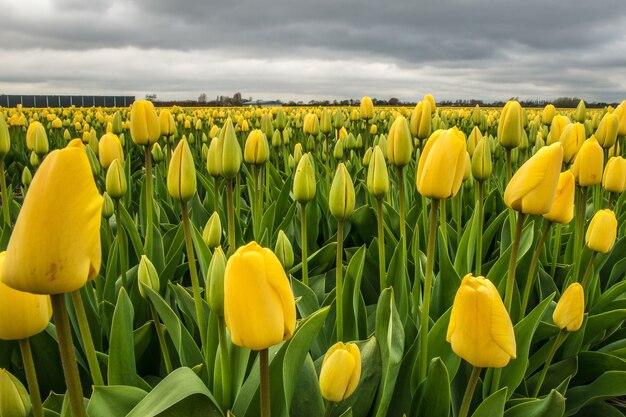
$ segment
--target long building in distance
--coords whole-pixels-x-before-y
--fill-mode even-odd
[[[135,96],[97,96],[75,95],[0,95],[0,107],[6,107],[10,108],[20,105],[25,108],[67,107],[75,106],[78,107],[126,107],[131,105],[135,100]]]

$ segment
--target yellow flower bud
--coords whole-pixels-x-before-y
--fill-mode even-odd
[[[582,324],[584,317],[585,302],[584,297],[584,290],[580,283],[573,283],[562,294],[553,313],[553,321],[561,330],[565,329],[570,332],[574,332],[579,330]]]
[[[294,175],[293,192],[295,200],[302,204],[305,204],[309,202],[314,198],[316,191],[316,184],[315,171],[312,160],[312,157],[310,153],[306,153],[301,158],[299,162]]]
[[[354,185],[350,175],[343,163],[339,163],[337,169],[335,176],[331,185],[328,201],[331,214],[336,218],[338,222],[344,221],[350,217],[354,209],[355,201],[355,194]]]
[[[327,135],[331,132],[332,128],[332,117],[329,109],[324,109],[321,116],[320,123],[320,130],[323,134]]]
[[[215,177],[215,178],[221,175],[222,154],[223,148],[223,139],[221,135],[213,138],[210,143],[207,156],[207,170],[211,176]]]
[[[285,129],[287,121],[286,116],[283,109],[279,108],[276,114],[275,125],[276,129],[280,131],[281,132]]]
[[[294,254],[293,249],[291,243],[287,237],[283,230],[279,230],[277,241],[275,246],[274,251],[284,269],[288,269],[292,267],[294,262]]]
[[[2,113],[0,113],[0,161],[7,155],[10,150],[11,145],[9,132],[7,124],[4,117]]]
[[[362,163],[364,167],[369,167],[369,165],[371,158],[373,150],[372,146],[371,148],[370,146],[365,152],[362,161]]]
[[[169,109],[162,109],[159,115],[159,119],[160,135],[167,137],[173,136],[176,132],[176,122],[174,118]]]
[[[296,143],[294,147],[293,157],[295,165],[296,164],[297,165],[302,157],[303,153],[302,146],[300,143]]]
[[[369,163],[367,175],[367,186],[369,191],[375,198],[380,199],[385,197],[389,190],[389,181],[387,168],[384,156],[380,146],[375,146],[371,157]]]
[[[217,246],[214,251],[207,273],[206,282],[206,288],[205,297],[211,311],[219,317],[224,317],[224,282],[225,270],[227,261],[221,246]]]
[[[117,199],[122,198],[126,194],[127,190],[127,182],[124,169],[122,163],[118,159],[114,159],[109,168],[106,175],[106,180],[105,182],[106,190],[110,197]]]
[[[471,157],[474,153],[475,152],[476,146],[483,138],[483,136],[478,126],[474,126],[474,127],[470,133],[470,134],[467,141],[467,149]]]
[[[483,277],[474,277],[469,273],[463,279],[454,299],[446,339],[452,346],[453,351],[472,365],[478,367],[501,368],[506,366],[510,360],[516,358],[516,343],[514,331],[511,320],[496,287],[487,279]]]
[[[276,149],[281,147],[283,143],[283,139],[280,131],[279,130],[275,130],[271,138],[271,143],[272,147]],[[244,155],[245,153],[245,148],[244,150]]]
[[[610,192],[619,193],[623,192],[626,188],[626,160],[620,156],[616,157],[611,157],[608,161],[605,168],[602,183],[604,189]]]
[[[564,162],[568,164],[573,162],[574,159],[579,150],[586,139],[585,126],[580,123],[574,123],[566,126],[559,139],[563,146],[564,152]]]
[[[446,199],[454,197],[460,188],[465,170],[466,147],[463,134],[456,127],[445,131],[439,130],[434,132],[427,141],[419,160],[416,180],[417,190],[421,195],[435,199]]]
[[[21,179],[21,183],[26,187],[28,187],[31,183],[32,179],[32,175],[30,171],[27,166],[25,166],[22,172]]]
[[[221,242],[222,232],[221,220],[217,212],[218,211],[214,211],[207,222],[203,230],[202,238],[205,243],[211,250],[219,246]]]
[[[420,101],[416,106],[412,114],[410,122],[410,131],[413,136],[419,139],[423,139],[428,138],[431,133],[431,105],[429,101]]]
[[[156,111],[152,102],[145,100],[134,101],[131,109],[130,120],[130,129],[133,142],[139,145],[150,145],[154,143],[159,139],[161,131],[158,117]]]
[[[373,118],[374,114],[374,108],[373,103],[370,97],[365,96],[361,99],[360,106],[360,114],[361,118],[365,120],[369,120]]]
[[[498,126],[498,141],[505,149],[511,149],[519,146],[522,139],[522,133],[524,129],[523,124],[523,111],[520,103],[512,99],[511,101],[507,102],[501,113],[500,120]]]
[[[512,177],[505,190],[504,201],[507,206],[517,211],[527,214],[542,215],[550,211],[556,193],[563,156],[563,146],[559,143],[554,143],[541,149],[527,161],[521,167]]]
[[[276,255],[269,249],[260,247],[255,241],[238,249],[229,259],[226,266],[224,282],[224,306],[225,320],[234,344],[254,350],[263,350],[291,337],[295,329],[296,313],[294,297],[286,274]]]
[[[387,138],[387,151],[386,155],[389,163],[397,167],[405,167],[412,159],[412,137],[408,122],[403,116],[398,116],[395,120],[390,129]]]
[[[569,119],[565,116],[559,115],[555,115],[552,122],[549,135],[547,139],[547,145],[550,145],[554,143],[559,141],[566,127],[571,123]]]
[[[244,158],[245,162],[254,165],[261,165],[266,163],[269,158],[269,144],[266,135],[260,130],[256,129],[249,134],[246,140],[244,150]],[[280,145],[280,133],[277,129],[275,132],[278,136],[279,140],[279,147]]]
[[[114,213],[114,204],[111,198],[107,192],[105,191],[103,194],[103,202],[102,213],[102,217],[108,220]]]
[[[601,120],[595,133],[596,138],[600,144],[604,149],[608,149],[612,147],[616,142],[619,125],[619,120],[617,115],[613,113],[607,113]]]
[[[552,104],[547,104],[543,110],[542,115],[542,123],[549,126],[551,125],[556,114],[556,110],[554,105]]]
[[[422,101],[428,101],[430,104],[430,108],[431,114],[437,113],[436,112],[437,109],[435,100],[432,94],[427,94],[424,96]]]
[[[310,113],[305,116],[303,127],[303,130],[305,134],[316,136],[319,134],[320,128],[318,117],[315,113]]]
[[[175,199],[186,202],[192,198],[196,191],[196,172],[192,153],[187,142],[183,137],[175,149],[171,159],[167,177],[167,186],[169,194]]]
[[[140,261],[138,268],[137,273],[139,284],[138,288],[141,296],[146,299],[147,295],[143,286],[145,286],[157,292],[159,291],[160,287],[160,280],[157,271],[153,264],[146,255],[142,255]]]
[[[621,136],[626,136],[626,100],[623,100],[617,107],[613,113],[614,114],[618,116],[619,123],[618,130],[618,135]]]
[[[323,398],[331,402],[339,402],[347,398],[352,395],[358,386],[361,374],[361,358],[360,351],[357,345],[353,343],[344,343],[340,341],[329,348],[324,357],[319,380],[320,388]]]
[[[116,135],[112,133],[107,133],[101,137],[100,141],[98,146],[99,152],[98,152],[100,163],[104,169],[108,169],[112,162],[117,159],[121,162],[124,162],[124,152],[121,143]]]
[[[113,116],[112,123],[112,133],[119,135],[123,132],[124,128],[123,125],[121,113],[118,111],[116,111]]]
[[[473,154],[471,162],[472,176],[478,181],[484,181],[490,179],[492,172],[492,163],[491,154],[487,138],[482,138],[477,144]]]
[[[376,124],[372,124],[370,127],[370,134],[372,135],[376,135],[378,132],[378,128]]]
[[[340,139],[335,143],[335,145],[333,149],[333,156],[336,160],[341,161],[343,158],[344,148],[343,144],[344,140]]]
[[[63,126],[62,122],[60,118],[56,117],[51,123],[51,127],[54,129],[61,129]]]
[[[153,161],[158,164],[162,161],[163,161],[164,157],[163,151],[161,147],[158,142],[152,145],[151,153]]]
[[[336,129],[342,129],[340,128],[344,126],[345,118],[342,110],[340,109],[336,109],[333,116],[333,127]]]
[[[585,240],[588,247],[595,252],[606,253],[610,252],[615,242],[617,233],[617,220],[614,212],[608,209],[600,210],[593,216],[587,230]]]
[[[266,138],[270,138],[273,136],[274,132],[273,124],[272,122],[271,115],[267,113],[266,113],[262,116],[261,121],[261,130],[265,136]]]
[[[549,221],[561,224],[569,224],[573,218],[574,214],[575,179],[571,171],[569,170],[561,173],[559,176],[556,192],[550,211],[546,213],[542,216]]]
[[[222,129],[221,136],[223,140],[221,159],[221,174],[227,179],[232,179],[236,177],[240,169],[242,161],[242,152],[231,119],[229,118]]]
[[[580,100],[574,113],[574,118],[577,122],[582,123],[584,123],[586,118],[586,106],[583,100]]]
[[[0,369],[0,416],[5,417],[27,417],[31,415],[31,402],[30,397],[26,389],[21,382],[6,370],[1,368]]]
[[[47,156],[34,177],[17,220],[8,245],[3,278],[6,284],[18,290],[39,294],[55,294],[71,292],[83,286],[87,280],[95,278],[99,273],[101,261],[100,227],[103,198],[97,190],[83,144],[80,140],[73,140],[65,149],[53,151]]]
[[[602,148],[593,136],[584,142],[576,156],[572,168],[572,173],[577,183],[582,187],[592,186],[601,183],[604,163],[604,156]]]

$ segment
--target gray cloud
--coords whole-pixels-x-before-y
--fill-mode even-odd
[[[11,63],[0,68],[0,92],[111,92],[143,94],[153,91],[165,98],[195,98],[202,90],[211,95],[234,93],[271,98],[341,98],[368,95],[416,100],[425,92],[432,92],[438,98],[505,99],[512,96],[539,98],[577,95],[589,100],[620,100],[626,97],[626,56],[622,53],[626,46],[626,4],[621,0],[546,2],[542,0],[511,2],[492,0],[394,1],[387,4],[371,0],[298,2],[292,0],[260,1],[142,0],[131,1],[31,0],[20,2],[0,0],[0,40],[0,60]]]

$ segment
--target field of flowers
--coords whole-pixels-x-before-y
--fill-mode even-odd
[[[2,216],[0,267],[0,417],[292,416],[547,417],[617,417],[626,415],[626,163],[626,100],[614,108],[586,109],[582,100],[576,109],[523,109],[516,100],[501,108],[440,108],[429,94],[413,108],[375,106],[364,96],[359,107],[161,108],[141,99],[128,108],[0,108],[0,177]]]

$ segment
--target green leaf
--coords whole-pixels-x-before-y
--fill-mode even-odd
[[[607,312],[588,317],[588,321],[586,326],[583,343],[583,346],[588,346],[604,338],[604,334],[606,330],[622,323],[626,318],[626,309],[620,309]]]
[[[565,398],[560,393],[553,389],[548,395],[540,399],[535,399],[514,406],[510,408],[504,413],[504,417],[562,417],[565,411]]]
[[[100,417],[125,416],[148,394],[141,389],[131,386],[112,385],[110,386],[95,386],[87,408],[87,412],[90,417]]]
[[[440,269],[433,282],[433,294],[432,303],[430,311],[430,316],[432,320],[438,320],[441,315],[452,306],[456,293],[460,285],[461,280],[454,268],[445,245],[441,229],[438,229],[438,256]]]
[[[432,361],[435,357],[439,357],[444,363],[448,371],[450,380],[454,379],[461,362],[461,358],[452,351],[451,344],[446,340],[447,330],[449,323],[451,312],[450,307],[439,319],[429,331],[428,336],[428,362]],[[416,387],[419,382],[419,366],[417,361],[414,368],[414,383]]]
[[[349,263],[345,274],[344,283],[343,303],[344,307],[344,340],[354,340],[359,338],[360,330],[366,326],[366,317],[361,316],[360,302],[361,298],[360,287],[364,269],[366,250],[366,246],[362,245],[352,257]]]
[[[448,417],[450,412],[450,380],[448,372],[444,363],[440,358],[436,358],[431,361],[426,379],[421,388],[420,386],[421,395],[418,396],[419,402],[416,411],[412,415],[418,417]]]
[[[108,383],[111,385],[121,385],[136,386],[138,382],[136,370],[135,357],[133,338],[133,321],[134,313],[132,304],[124,288],[121,288],[119,294],[113,317],[110,339],[108,369]]]
[[[504,414],[504,409],[505,403],[507,396],[507,389],[508,388],[504,387],[487,398],[481,403],[472,415],[472,417],[502,417]]]
[[[468,223],[470,227],[466,227],[462,234],[462,236],[457,249],[454,264],[454,268],[458,275],[463,275],[472,270],[472,267],[474,259],[474,251],[476,243],[476,235],[478,218],[477,211],[474,211],[471,218]]]
[[[574,387],[568,390],[567,395],[566,411],[565,415],[568,416],[575,414],[585,405],[611,398],[626,395],[626,384],[623,383],[626,381],[626,371],[610,371],[605,373],[588,385]]]
[[[313,417],[322,416],[324,412],[324,400],[320,391],[318,378],[313,361],[310,355],[307,355],[296,380],[295,391],[297,395],[294,394],[289,413],[290,417]]]

